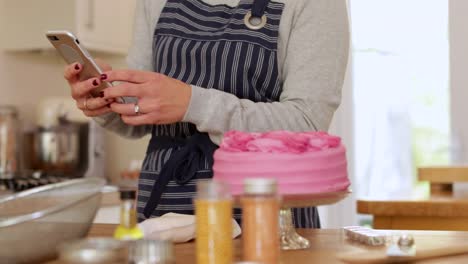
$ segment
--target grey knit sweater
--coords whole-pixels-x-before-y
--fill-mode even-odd
[[[224,133],[230,130],[257,132],[272,130],[288,130],[297,131],[320,130],[326,131],[341,100],[341,92],[347,63],[349,47],[349,33],[346,0],[274,0],[285,4],[279,31],[278,56],[279,71],[282,90],[280,102],[258,103],[245,99],[240,99],[233,95],[214,89],[192,86],[192,93],[189,107],[182,121],[195,124],[200,132],[208,132],[213,142],[219,144]],[[129,68],[152,71],[152,51],[153,33],[159,16],[166,1],[162,0],[138,0],[135,19],[134,39],[127,60]],[[151,132],[151,126],[128,126],[122,122],[118,115],[112,113],[95,118],[104,127],[127,137],[141,137]],[[199,0],[213,5],[218,4],[237,5],[240,0]]]

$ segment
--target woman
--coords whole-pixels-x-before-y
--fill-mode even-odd
[[[102,126],[128,137],[140,137],[152,133],[139,181],[138,210],[139,221],[171,212],[193,214],[192,199],[194,195],[196,181],[212,177],[212,156],[224,133],[230,130],[252,131],[287,130],[300,131],[327,130],[341,97],[341,91],[347,62],[349,39],[346,0],[181,0],[137,0],[134,41],[128,57],[128,64],[133,70],[109,70],[100,77],[79,83],[78,76],[81,68],[79,64],[68,65],[64,73],[72,88],[72,94],[78,106],[88,116],[94,117]],[[316,208],[293,209],[297,228],[320,228]],[[99,85],[101,81],[119,81],[120,84],[105,90],[101,98],[88,98],[90,90]],[[119,104],[114,102],[117,97],[136,97],[136,103]]]

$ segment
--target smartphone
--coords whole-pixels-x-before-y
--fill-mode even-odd
[[[51,30],[46,32],[46,37],[61,55],[68,65],[77,62],[81,64],[83,68],[79,76],[80,81],[81,81],[100,76],[103,72],[95,61],[73,33],[65,30]],[[97,87],[90,92],[91,96],[99,98],[101,91],[113,85],[108,82],[101,82],[101,85]],[[125,103],[124,98],[118,98],[117,102],[121,103]]]

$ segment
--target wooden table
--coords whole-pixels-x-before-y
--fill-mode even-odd
[[[459,182],[468,182],[468,167],[445,166],[447,167],[424,167],[418,169],[418,180],[430,182],[431,190],[430,196],[422,197],[403,197],[391,200],[377,200],[361,199],[357,201],[357,212],[363,214],[369,214],[373,215],[373,226],[377,229],[430,230],[468,231],[468,197],[463,194],[457,194],[453,193],[453,184]]]
[[[373,215],[373,227],[377,229],[421,230],[440,230],[463,231],[468,231],[468,199],[462,198],[455,198],[447,196],[442,196],[438,197],[432,197],[425,199],[403,200],[357,200],[357,211],[362,214],[369,214]]]
[[[453,184],[459,182],[468,182],[468,167],[427,167],[418,169],[418,179],[421,181],[429,181],[431,188],[431,192],[430,196],[420,197],[402,197],[397,199],[387,200],[377,200],[361,199],[357,201],[357,212],[363,214],[369,214],[373,215],[374,221],[374,228],[381,229],[429,230],[437,230],[468,231],[468,196],[462,193],[458,194],[453,193]]]
[[[468,182],[468,167],[464,166],[442,166],[438,167],[424,167],[418,168],[418,181],[425,181],[429,182],[430,186],[430,190],[431,196],[438,195],[447,195],[452,196],[454,187],[453,189],[455,183],[464,183]]]
[[[312,263],[324,263],[326,264],[343,263],[336,258],[336,254],[343,252],[349,252],[359,250],[385,251],[383,247],[369,247],[346,240],[341,230],[320,230],[304,229],[297,231],[302,235],[310,240],[312,246],[309,250],[287,251],[282,251],[281,264],[295,263],[293,264]],[[418,247],[423,247],[429,245],[447,245],[464,243],[468,245],[468,232],[453,232],[431,231],[415,231],[411,232],[414,236]],[[195,243],[186,243],[175,245],[175,251],[177,263],[185,264],[190,263],[195,263]],[[96,224],[92,228],[89,234],[90,237],[102,236],[107,237],[111,236],[116,226],[112,225]],[[420,263],[432,264],[439,263],[468,263],[468,255],[462,255],[428,260],[417,262]],[[236,239],[234,243],[236,255],[236,260],[239,261],[241,256],[240,243],[240,239]]]

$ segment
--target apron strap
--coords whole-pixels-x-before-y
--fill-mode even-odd
[[[171,156],[160,172],[158,180],[154,184],[148,201],[143,211],[144,217],[149,218],[157,207],[166,188],[169,182],[174,179],[178,185],[183,185],[195,178],[197,172],[203,169],[205,158],[206,158],[209,168],[212,168],[214,160],[213,159],[213,155],[217,147],[210,139],[207,133],[197,133],[186,139],[184,143],[177,142],[177,144],[172,140],[164,140],[164,137],[156,137],[153,144],[157,144],[160,149],[163,146],[176,146],[180,147]],[[212,178],[212,170],[210,173]]]
[[[255,17],[259,18],[263,16],[265,12],[267,7],[270,0],[254,0],[254,1],[251,12],[253,17]]]

